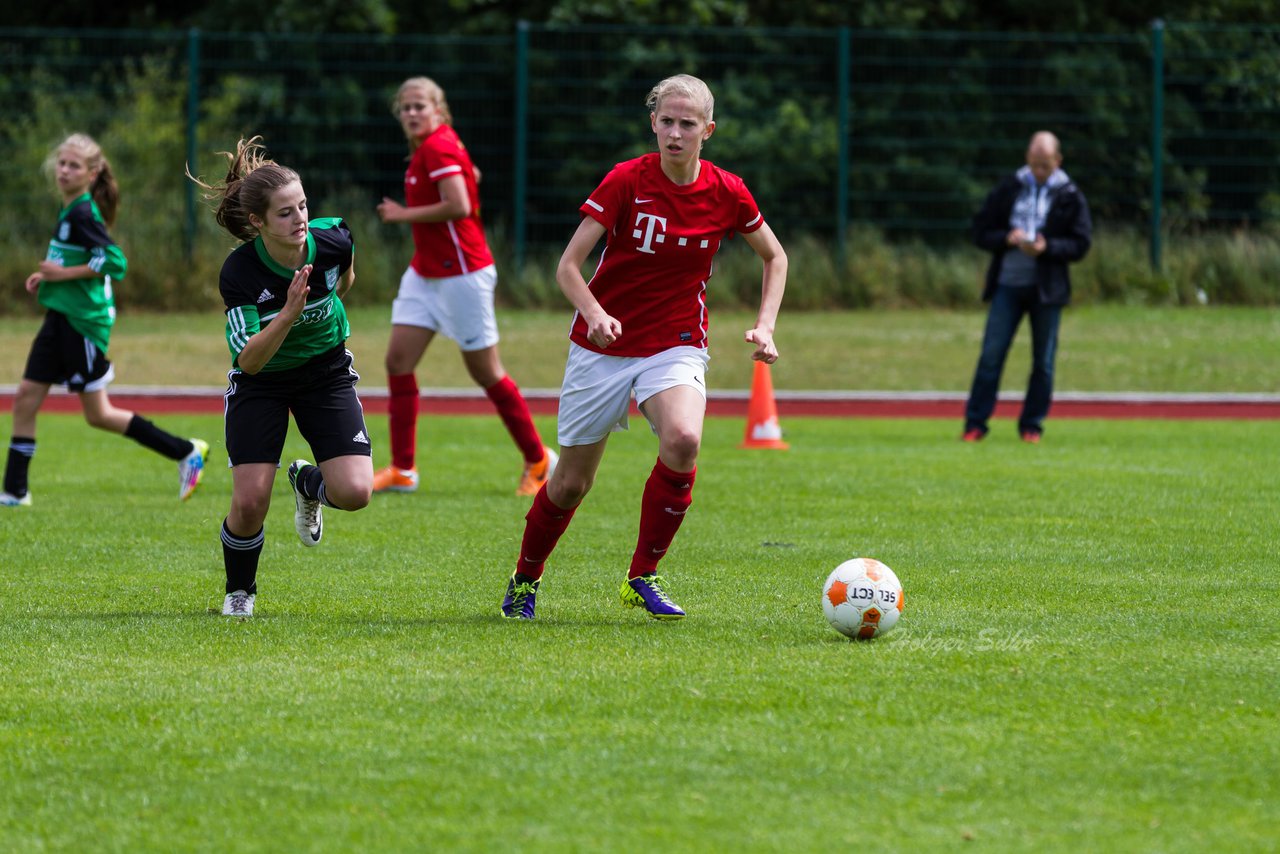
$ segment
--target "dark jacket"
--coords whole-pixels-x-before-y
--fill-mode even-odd
[[[1070,182],[1050,191],[1050,205],[1040,233],[1046,238],[1046,249],[1037,259],[1037,287],[1040,300],[1045,305],[1067,305],[1070,300],[1071,288],[1068,264],[1083,259],[1091,245],[1092,220],[1086,198],[1074,182]],[[972,221],[972,239],[977,246],[992,253],[992,259],[987,271],[982,298],[984,302],[990,301],[995,292],[1004,256],[1008,252],[1021,251],[1016,247],[1007,246],[1006,240],[1010,227],[1010,215],[1020,190],[1020,183],[1013,174],[1002,179],[987,197]]]

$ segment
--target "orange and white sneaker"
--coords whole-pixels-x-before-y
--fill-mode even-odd
[[[558,454],[550,449],[544,446],[544,457],[539,463],[525,465],[521,479],[516,491],[518,496],[534,496],[552,475],[558,462]]]
[[[419,476],[415,468],[411,469],[402,469],[392,466],[388,466],[374,473],[372,490],[374,493],[389,492],[396,492],[409,493],[417,490],[419,483]]]

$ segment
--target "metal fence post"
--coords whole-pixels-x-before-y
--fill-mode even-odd
[[[838,139],[836,239],[835,243],[837,260],[844,263],[849,216],[849,196],[850,112],[851,40],[849,27],[840,27],[838,35],[838,76],[837,87],[838,109]]]
[[[524,265],[526,237],[525,209],[527,193],[527,132],[529,75],[528,62],[530,31],[529,21],[519,20],[516,27],[515,64],[514,164],[513,234],[513,251],[516,276],[520,275]]]
[[[1160,19],[1155,19],[1151,26],[1152,62],[1152,122],[1151,152],[1152,170],[1150,232],[1150,261],[1154,271],[1159,272],[1162,265],[1162,221],[1163,181],[1163,127],[1164,119],[1163,100],[1164,78],[1164,39],[1165,23]]]
[[[188,81],[186,129],[187,152],[186,157],[189,168],[195,172],[198,135],[200,36],[199,28],[190,28],[188,35]],[[192,181],[184,181],[185,189],[185,204],[184,247],[187,260],[193,258],[196,226],[197,189]]]

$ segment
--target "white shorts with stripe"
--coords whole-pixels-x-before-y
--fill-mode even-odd
[[[593,444],[605,438],[609,433],[628,429],[630,402],[633,396],[639,406],[658,393],[677,386],[690,386],[706,397],[705,375],[709,362],[708,350],[695,347],[675,347],[647,357],[619,357],[597,353],[571,342],[559,401],[558,422],[558,442],[562,447]]]
[[[499,340],[494,304],[497,275],[495,265],[488,266],[463,275],[441,278],[424,278],[410,266],[402,276],[398,294],[392,305],[392,323],[430,329],[455,341],[463,351],[477,351],[496,345]]]

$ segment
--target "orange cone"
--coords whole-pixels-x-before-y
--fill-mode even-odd
[[[744,440],[739,447],[746,448],[788,449],[789,445],[783,441],[773,389],[769,364],[758,360],[755,365]]]

